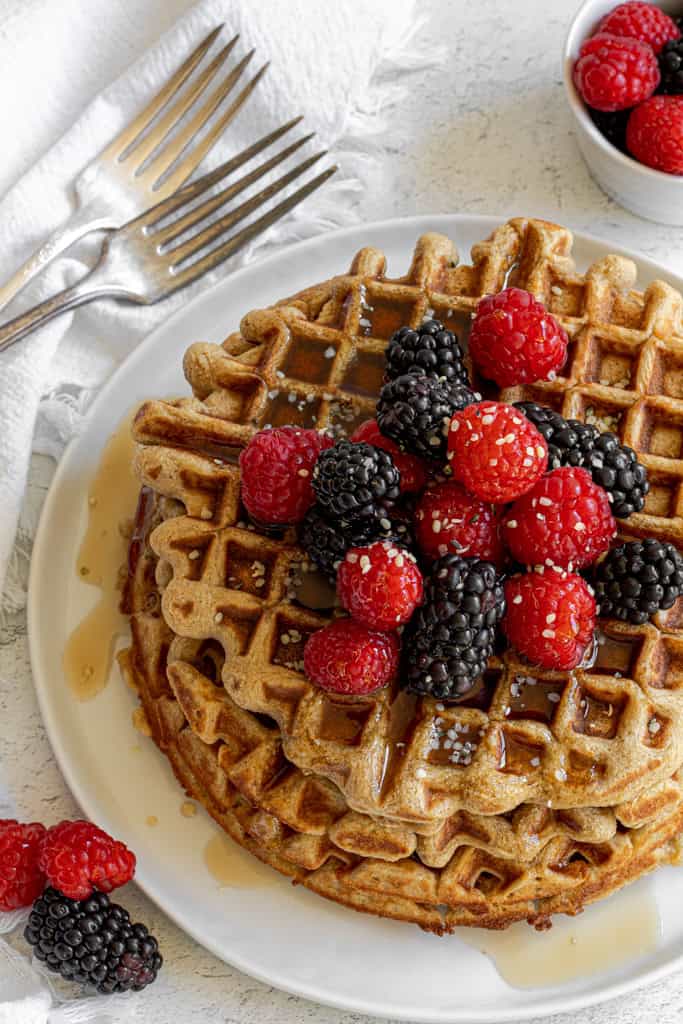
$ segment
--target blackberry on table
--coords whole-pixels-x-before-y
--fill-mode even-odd
[[[386,379],[391,380],[408,373],[433,377],[452,383],[469,384],[469,377],[464,362],[464,353],[457,335],[444,327],[440,320],[428,319],[415,329],[405,326],[396,331],[391,337],[386,352]]]
[[[79,901],[70,899],[54,888],[48,888],[33,905],[24,934],[35,954],[51,970],[82,985],[94,987],[99,993],[118,993],[130,990],[139,991],[154,981],[163,962],[156,939],[142,923],[130,923],[129,913],[123,907],[111,902],[106,894],[95,891],[89,898]]]
[[[672,544],[648,537],[645,541],[631,541],[612,549],[595,567],[593,577],[595,596],[600,615],[638,624],[643,624],[659,611],[669,609],[683,592],[683,558]]]
[[[493,652],[497,626],[506,611],[502,582],[493,564],[476,558],[462,558],[457,555],[446,555],[436,561],[429,576],[425,581],[424,603],[418,608],[404,634],[403,645],[406,663],[404,679],[406,689],[440,699],[456,700],[467,695],[475,686]]]
[[[594,426],[574,420],[567,420],[555,411],[531,402],[519,402],[515,404],[543,435],[548,444],[548,469],[555,469],[564,466],[582,467],[590,472],[594,482],[605,489],[610,497],[611,511],[615,517],[623,519],[636,512],[642,511],[649,488],[646,469],[637,459],[636,453],[629,447],[621,444],[612,432],[601,432]]]
[[[425,458],[446,461],[448,425],[453,414],[478,400],[478,396],[463,384],[451,384],[432,377],[413,374],[404,374],[383,385],[377,407],[377,419],[381,432],[393,440],[404,450]]]
[[[589,114],[594,123],[603,136],[613,145],[623,153],[627,153],[626,138],[626,129],[631,109],[609,112],[605,112],[589,108]]]
[[[307,513],[299,527],[299,541],[310,558],[327,577],[334,581],[338,567],[348,550],[353,547],[364,547],[378,540],[389,540],[403,547],[410,548],[412,541],[410,530],[406,524],[397,520],[383,517],[353,522],[345,526],[338,520],[327,518],[319,505],[314,505]]]
[[[668,40],[660,51],[658,59],[661,77],[660,85],[657,91],[664,94],[675,95],[683,94],[683,39]]]
[[[313,471],[312,486],[318,502],[328,516],[337,518],[346,523],[383,518],[399,497],[400,475],[389,453],[366,443],[343,440],[320,454]]]

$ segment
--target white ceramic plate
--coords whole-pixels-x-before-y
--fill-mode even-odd
[[[262,981],[316,1001],[359,1012],[424,1022],[510,1021],[577,1008],[618,995],[665,975],[683,962],[683,921],[676,909],[683,901],[683,873],[667,868],[635,889],[656,900],[660,910],[661,937],[646,953],[568,982],[532,989],[515,988],[504,982],[489,959],[471,946],[478,936],[437,938],[410,926],[379,920],[338,907],[283,880],[240,888],[220,887],[204,865],[204,850],[217,828],[204,813],[188,820],[179,814],[181,794],[164,757],[135,731],[130,718],[135,698],[119,680],[116,668],[109,686],[90,703],[74,701],[60,665],[66,638],[94,602],[94,591],[75,577],[75,560],[86,517],[86,490],[107,439],[129,408],[149,396],[185,393],[180,361],[187,344],[198,339],[217,342],[238,325],[242,314],[346,269],[358,248],[371,244],[386,251],[391,275],[405,273],[417,235],[438,230],[452,237],[465,257],[473,243],[487,236],[497,221],[490,217],[432,216],[380,223],[332,233],[298,245],[233,275],[195,300],[156,330],[119,369],[93,405],[88,426],[64,454],[45,504],[33,554],[29,601],[29,623],[33,672],[41,709],[56,757],[72,791],[88,816],[137,850],[139,885],[183,928],[216,955]],[[580,268],[605,254],[607,245],[578,235],[574,251]],[[636,257],[642,284],[661,276],[683,290],[683,281],[650,261]],[[633,894],[607,900],[627,919],[639,913]],[[588,911],[574,928],[590,928],[598,909]],[[160,819],[155,829],[144,824],[150,814]],[[529,957],[538,956],[538,942],[529,946]],[[529,930],[523,925],[518,942],[524,943]],[[573,956],[568,936],[563,955]]]

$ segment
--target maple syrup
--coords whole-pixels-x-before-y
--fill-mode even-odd
[[[397,772],[399,771],[409,743],[418,721],[418,697],[406,691],[400,691],[395,697],[388,709],[388,717],[387,742],[379,785],[380,795],[389,789]]]
[[[212,877],[218,882],[220,887],[239,888],[259,888],[274,884],[277,880],[276,873],[240,847],[227,836],[218,832],[206,845],[204,852],[204,863]]]
[[[346,745],[357,745],[360,741],[364,725],[372,708],[370,704],[359,704],[335,702],[327,700],[323,703],[320,726],[320,739],[325,740],[331,740]]]
[[[127,631],[127,620],[119,611],[119,586],[122,568],[125,564],[128,542],[121,526],[133,515],[139,486],[132,469],[134,444],[131,434],[132,412],[124,419],[105,445],[97,472],[89,487],[87,503],[88,525],[77,556],[76,570],[80,580],[98,590],[98,601],[70,634],[63,656],[63,668],[71,690],[76,698],[83,701],[93,698],[105,687],[111,667],[116,639]]]
[[[501,932],[461,929],[457,934],[462,941],[490,957],[502,979],[515,988],[538,988],[559,985],[622,966],[630,960],[653,953],[657,947],[661,931],[661,922],[654,895],[647,879],[602,903],[589,908],[582,914],[574,918],[557,915],[550,931],[538,932],[521,922]]]
[[[533,720],[549,724],[552,720],[561,698],[563,686],[562,682],[550,683],[539,680],[531,676],[517,675],[514,680],[510,690],[509,702],[505,712],[507,720]]]

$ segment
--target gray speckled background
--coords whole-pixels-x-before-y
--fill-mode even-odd
[[[413,77],[413,93],[401,108],[389,112],[393,127],[387,145],[395,182],[381,194],[366,194],[361,202],[367,220],[414,213],[457,212],[540,215],[640,251],[683,273],[683,232],[636,219],[602,194],[592,181],[577,151],[562,93],[560,55],[565,31],[576,4],[573,0],[476,0],[432,0],[422,5],[432,16],[422,35],[426,42],[447,42],[451,56],[441,68]],[[223,964],[182,933],[132,885],[126,903],[159,935],[168,963],[157,984],[139,997],[140,1017],[151,1022],[270,1024],[348,1024],[365,1018],[324,1009],[265,987]],[[0,769],[23,817],[52,820],[77,812],[55,762],[40,719],[32,687],[24,615],[17,615],[0,630]],[[553,1024],[602,1024],[618,1020],[622,1024],[676,1024],[683,1019],[683,973],[636,995],[579,1013],[552,1017]],[[189,3],[184,0],[115,3],[119,25],[104,81],[132,59]],[[23,518],[25,524],[35,520],[53,471],[50,460],[35,458]],[[55,135],[74,118],[83,99],[65,95],[61,110],[64,124],[54,126]]]

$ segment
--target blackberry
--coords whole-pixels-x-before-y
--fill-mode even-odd
[[[366,443],[342,440],[320,454],[313,471],[312,484],[317,500],[327,516],[339,518],[344,523],[384,518],[399,496],[400,475],[389,453]]]
[[[139,991],[154,981],[163,962],[155,939],[141,923],[131,923],[128,911],[109,900],[106,894],[95,891],[89,898],[79,901],[70,899],[54,888],[48,888],[33,905],[24,934],[35,954],[51,970],[80,984],[94,987],[99,993],[120,993],[128,990]]]
[[[683,558],[672,544],[648,537],[645,541],[633,541],[625,543],[609,551],[594,569],[593,578],[596,600],[600,615],[638,624],[644,623],[658,611],[670,608],[683,591]]]
[[[411,374],[404,374],[385,384],[382,388],[377,406],[377,419],[381,432],[396,442],[404,450],[429,459],[446,460],[448,424],[453,414],[478,400],[478,396],[467,387],[460,384],[452,384],[430,377]]]
[[[456,700],[469,694],[484,671],[493,652],[497,625],[505,613],[505,601],[502,583],[493,564],[474,558],[462,558],[457,555],[446,555],[436,561],[425,583],[424,604],[417,610],[404,634],[403,643],[406,665],[404,676],[406,688],[414,692],[430,695],[436,698]]]
[[[683,94],[683,38],[674,40],[670,40],[665,43],[658,57],[661,79],[660,85],[657,91],[661,93],[673,95]]]
[[[350,548],[367,546],[377,540],[390,540],[409,549],[413,541],[407,524],[386,518],[363,520],[357,523],[353,522],[343,527],[338,520],[331,520],[325,516],[319,505],[313,505],[299,526],[299,540],[301,545],[316,565],[331,581],[335,580],[338,566]]]
[[[606,490],[610,498],[612,512],[615,517],[624,519],[636,512],[642,511],[649,488],[646,468],[638,462],[635,452],[629,447],[621,444],[612,432],[600,432],[596,427],[574,420],[566,420],[557,412],[532,402],[514,403],[537,428],[548,442],[548,467],[553,469],[563,466],[578,466],[586,469],[590,472],[594,482]]]
[[[408,373],[433,377],[452,383],[469,384],[469,377],[464,362],[464,354],[457,335],[453,332],[444,328],[443,324],[437,320],[429,319],[416,329],[406,326],[402,327],[391,336],[386,352],[386,379],[390,380]]]
[[[632,108],[614,112],[604,112],[589,108],[589,113],[594,123],[603,136],[613,145],[623,153],[627,153],[626,138],[626,127]]]

